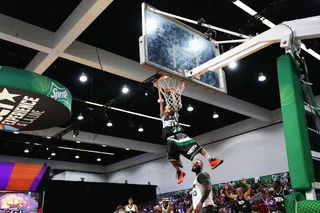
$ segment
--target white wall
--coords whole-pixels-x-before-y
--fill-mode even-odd
[[[225,162],[222,166],[212,171],[209,168],[208,164],[205,164],[205,170],[211,174],[212,184],[225,182],[238,179],[266,175],[288,171],[288,166],[283,131],[282,123],[268,127],[223,140],[219,142],[205,146],[205,147],[210,154],[223,158]],[[175,171],[165,157],[164,158],[126,169],[107,174],[107,181],[115,183],[123,183],[127,180],[129,184],[146,184],[149,182],[153,185],[158,185],[158,194],[184,189],[191,188],[194,175],[191,171],[191,162],[182,157],[183,164],[187,175],[184,182],[180,185],[176,184],[175,175]],[[209,141],[211,138],[203,138],[204,141]],[[202,159],[201,155],[195,157]],[[211,137],[210,134],[206,136]]]
[[[70,181],[82,181],[81,178],[84,178],[84,182],[107,182],[107,178],[105,174],[96,174],[92,173],[80,172],[66,171],[56,175],[52,178],[53,180]]]

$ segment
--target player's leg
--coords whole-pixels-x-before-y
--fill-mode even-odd
[[[223,163],[223,160],[222,159],[212,158],[203,147],[200,152],[200,154],[206,158],[208,160],[211,167],[211,169],[215,169],[216,168]]]
[[[201,145],[194,140],[183,133],[181,133],[174,136],[176,137],[173,140],[179,150],[180,154],[181,154],[188,159],[192,161],[195,155],[197,155],[199,153],[207,159],[212,169],[213,169],[217,167],[223,163],[223,161],[222,159],[212,158]]]
[[[167,152],[168,158],[172,166],[176,169],[177,181],[178,184],[182,183],[186,174],[186,173],[182,171],[182,166],[183,168],[180,158],[180,154],[178,151],[174,142],[168,138],[167,143]]]

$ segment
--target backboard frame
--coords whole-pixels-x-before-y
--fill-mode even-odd
[[[140,64],[146,68],[164,75],[166,75],[186,83],[188,85],[189,85],[201,88],[205,90],[211,91],[215,93],[227,94],[227,88],[225,74],[222,68],[216,72],[218,75],[220,86],[220,88],[215,87],[210,85],[203,82],[196,78],[186,77],[185,74],[182,75],[172,70],[152,62],[148,60],[148,50],[146,26],[146,15],[145,11],[149,8],[155,8],[143,2],[141,7],[142,11],[142,35],[139,39],[140,59]],[[205,36],[202,33],[183,23],[173,18],[166,17],[162,15],[156,14],[163,17],[167,19],[188,31],[190,31],[204,38],[205,40]],[[218,44],[214,44],[214,40],[213,42],[208,41],[214,48],[215,53],[216,57],[220,55],[219,48]]]

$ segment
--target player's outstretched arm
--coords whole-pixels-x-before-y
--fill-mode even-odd
[[[161,93],[158,87],[158,92],[159,100],[160,104],[159,102],[160,106],[160,116],[164,114],[165,108],[164,101]]]
[[[225,192],[227,197],[231,199],[233,199],[237,198],[237,196],[232,194],[231,192],[230,194],[228,190],[229,186],[228,184],[225,184]]]
[[[249,196],[250,195],[252,190],[251,185],[247,183],[247,182],[243,177],[242,179],[242,183],[246,185],[247,186],[247,190],[244,195],[245,199],[248,200]]]

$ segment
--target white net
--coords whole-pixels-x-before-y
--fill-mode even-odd
[[[166,107],[168,107],[172,110],[179,111],[182,107],[181,95],[186,85],[182,82],[173,78],[166,76],[162,76],[156,83],[156,85],[160,91],[164,98],[166,103]]]

